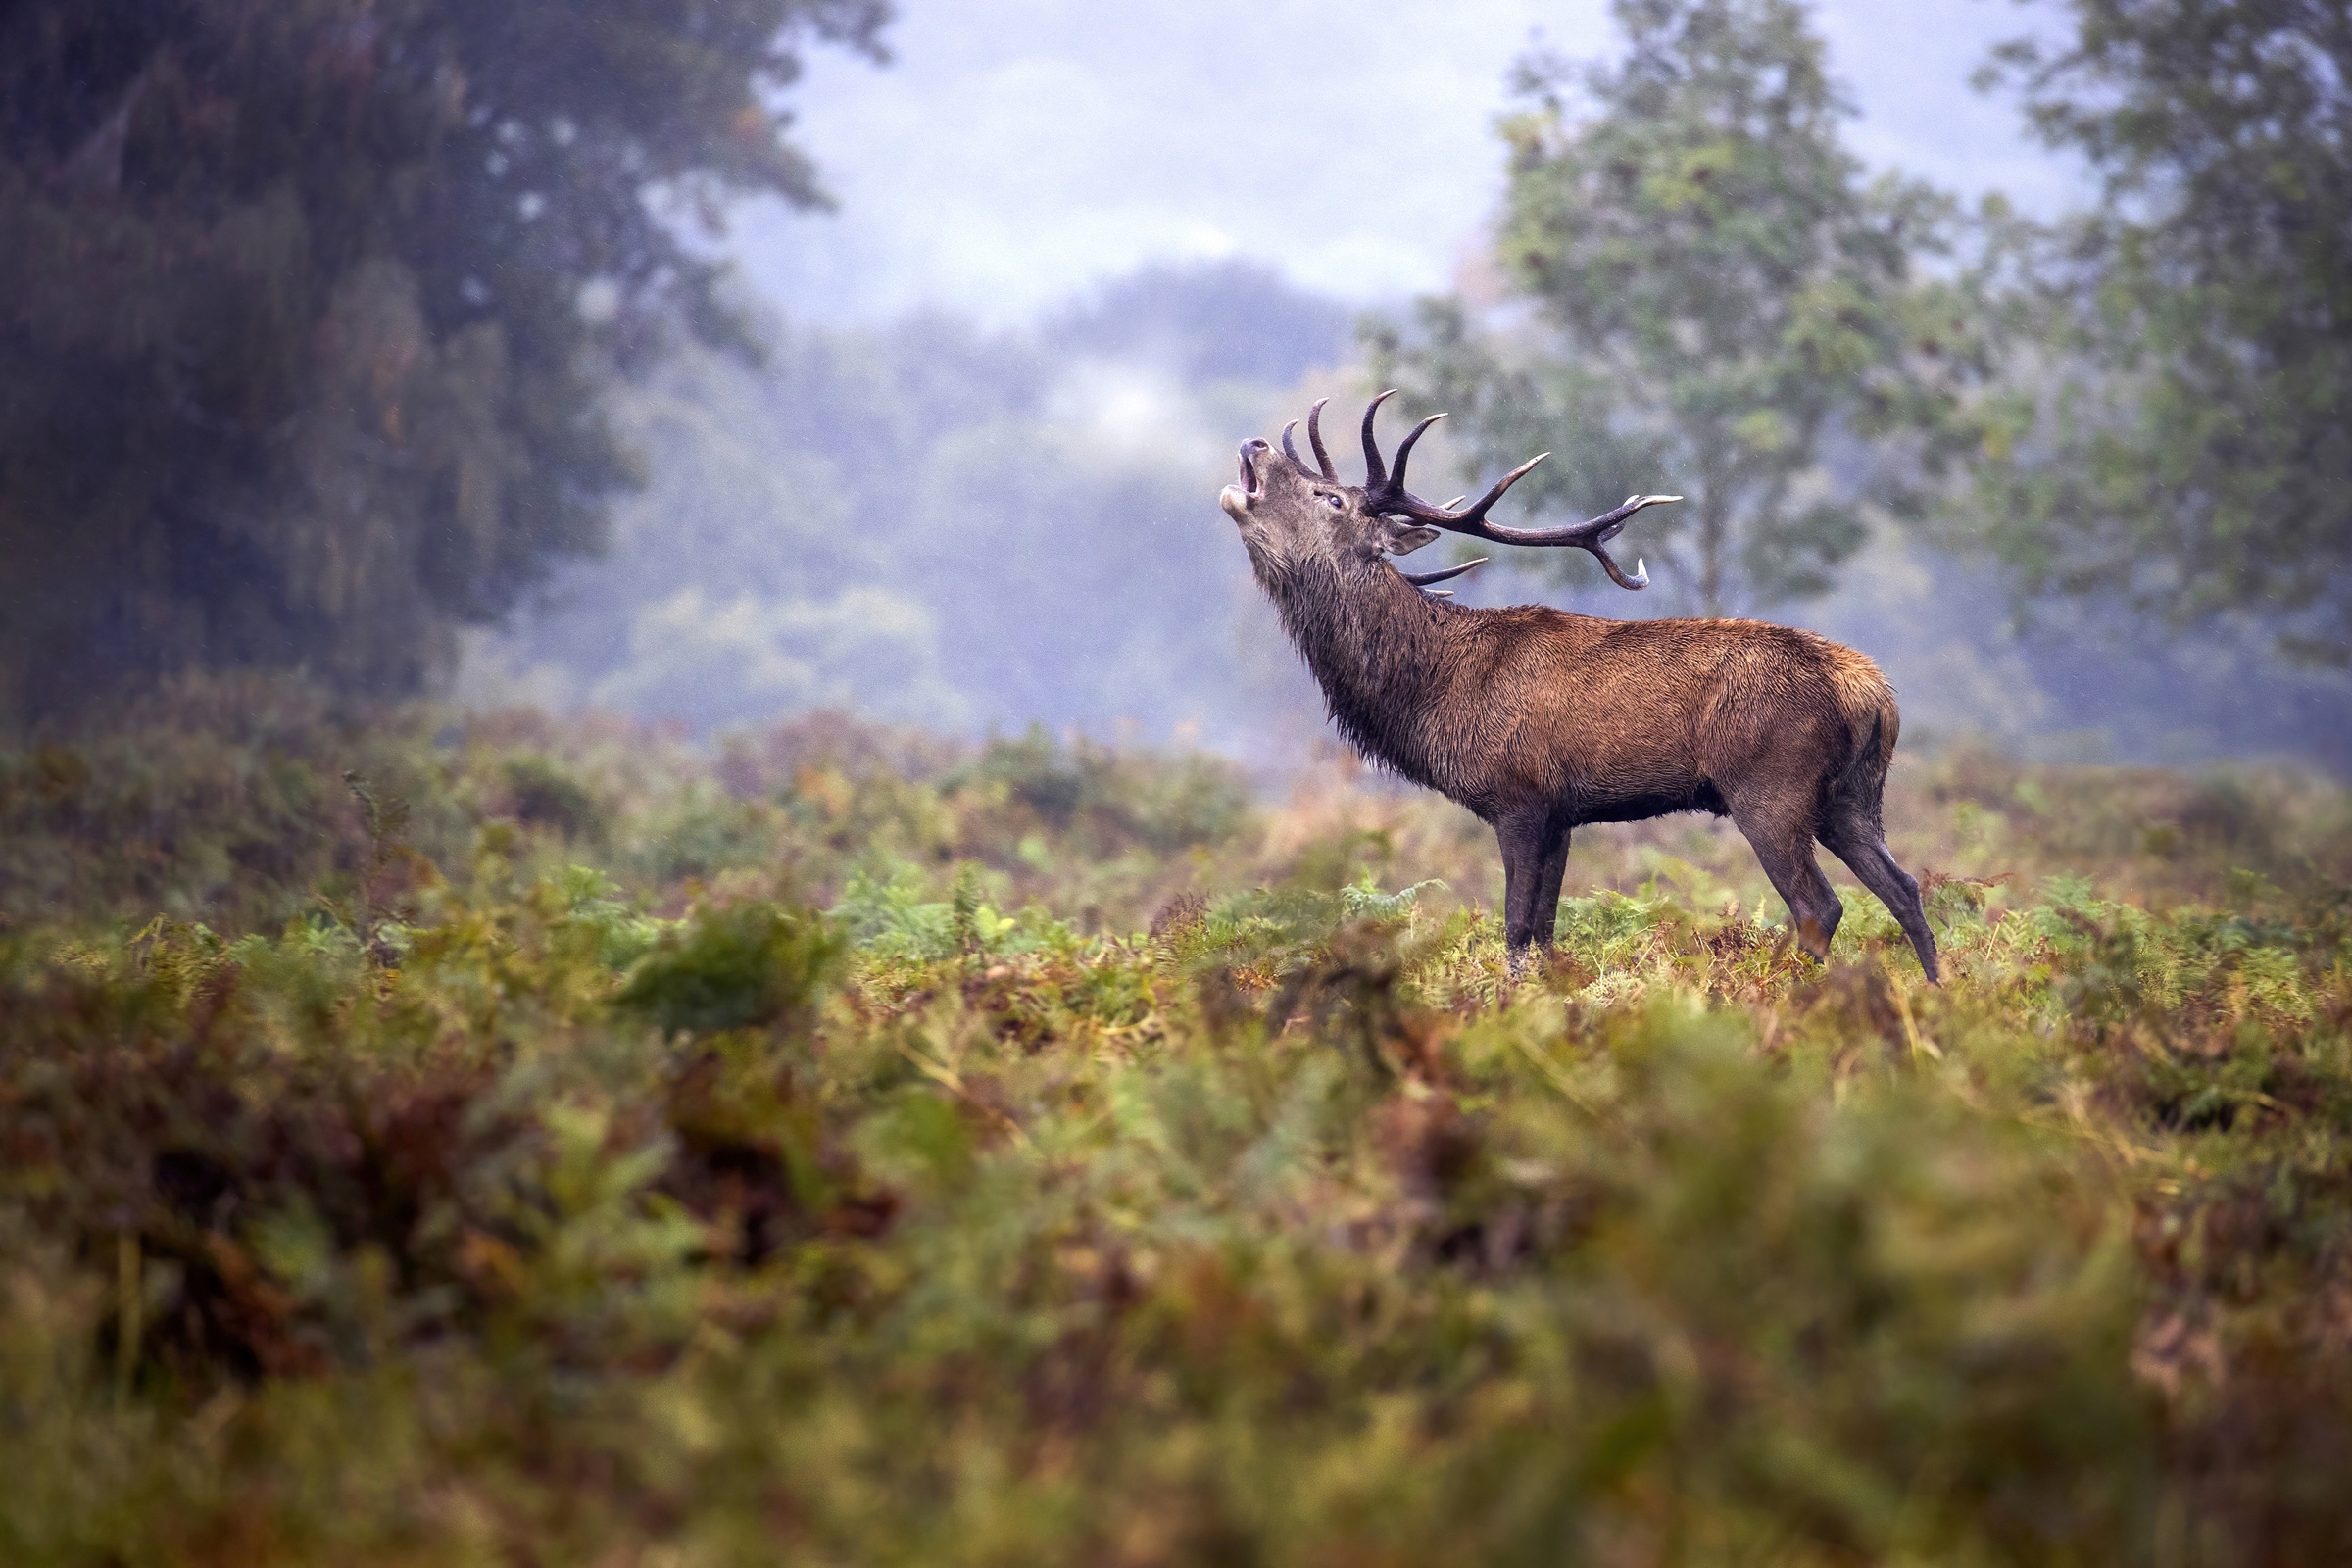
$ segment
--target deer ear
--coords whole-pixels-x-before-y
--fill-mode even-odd
[[[1424,547],[1441,537],[1440,530],[1422,525],[1404,526],[1393,519],[1382,519],[1382,548],[1392,555],[1400,556],[1407,555]]]

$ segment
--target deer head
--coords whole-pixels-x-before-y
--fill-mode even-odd
[[[1376,396],[1364,413],[1361,432],[1366,473],[1363,486],[1342,484],[1320,434],[1319,417],[1327,399],[1313,405],[1306,423],[1316,466],[1310,467],[1293,442],[1298,420],[1285,427],[1279,461],[1269,443],[1255,438],[1240,448],[1240,483],[1225,487],[1219,503],[1238,525],[1262,581],[1281,577],[1312,561],[1373,563],[1385,555],[1406,555],[1449,530],[1493,543],[1582,548],[1592,554],[1617,585],[1636,591],[1649,586],[1642,562],[1631,575],[1624,572],[1604,548],[1638,512],[1651,505],[1681,500],[1677,496],[1636,495],[1608,513],[1580,524],[1548,529],[1510,529],[1490,524],[1486,515],[1504,493],[1549,455],[1541,454],[1498,479],[1477,502],[1465,508],[1433,506],[1406,491],[1405,477],[1413,446],[1444,414],[1423,418],[1397,447],[1393,471],[1379,449],[1375,428],[1378,412],[1394,390]],[[1404,576],[1424,587],[1458,575],[1479,562],[1442,571]]]
[[[1370,507],[1367,487],[1345,485],[1331,473],[1317,474],[1292,456],[1278,456],[1268,442],[1256,438],[1240,447],[1238,483],[1224,488],[1219,503],[1236,523],[1260,578],[1272,583],[1315,564],[1367,566],[1386,556],[1409,554],[1440,537],[1436,528],[1399,521]]]

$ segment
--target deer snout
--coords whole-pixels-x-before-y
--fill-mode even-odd
[[[1260,495],[1260,473],[1258,463],[1271,449],[1269,443],[1261,439],[1253,439],[1240,445],[1238,459],[1240,483],[1224,487],[1220,495],[1220,506],[1238,522],[1245,520],[1249,508]]]

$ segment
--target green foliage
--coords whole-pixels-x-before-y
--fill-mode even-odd
[[[1633,492],[1685,494],[1688,505],[1644,514],[1638,528],[1642,553],[1667,564],[1665,582],[1703,614],[1820,594],[1865,537],[1870,507],[1916,512],[1922,464],[1940,466],[1961,411],[1955,391],[1984,370],[1966,286],[1915,276],[1914,259],[1945,250],[1952,232],[1949,201],[1891,175],[1869,181],[1838,133],[1852,105],[1827,74],[1823,45],[1791,0],[1623,0],[1614,9],[1629,47],[1621,64],[1582,66],[1541,54],[1522,62],[1517,79],[1531,106],[1505,120],[1509,185],[1497,255],[1514,294],[1535,306],[1546,333],[1528,348],[1489,340],[1456,299],[1424,301],[1412,335],[1391,328],[1373,334],[1376,374],[1400,372],[1415,403],[1449,409],[1469,424],[1476,464],[1492,471],[1547,449],[1557,457],[1517,490],[1544,510],[1592,515]],[[1823,465],[1853,437],[1872,443],[1868,484],[1833,483]]]
[[[2005,45],[1983,77],[2017,89],[2035,132],[2050,146],[2084,156],[2104,182],[2099,207],[2034,238],[2026,286],[2015,295],[2017,359],[1962,530],[2012,564],[2025,590],[2117,597],[2181,623],[2250,613],[2287,654],[2338,667],[2352,658],[2352,439],[2343,416],[2352,377],[2352,45],[2337,8],[2279,0],[2068,0],[2069,37]]]
[[[1039,726],[1033,726],[1019,740],[994,740],[954,782],[965,782],[988,798],[1018,804],[1047,825],[1073,833],[1083,854],[1101,854],[1129,839],[1157,852],[1171,852],[1223,841],[1244,825],[1249,800],[1233,770],[1198,755],[1163,765],[1140,768],[1114,752],[1081,742],[1065,749]]]
[[[1888,804],[1897,853],[1927,869],[1948,984],[1925,989],[1891,921],[1856,891],[1827,970],[1794,954],[1737,838],[1673,823],[1581,834],[1556,960],[1514,980],[1492,914],[1493,847],[1444,805],[1325,777],[1162,853],[1153,809],[1214,764],[1027,739],[977,751],[832,721],[736,737],[711,758],[606,724],[397,711],[350,736],[250,682],[216,725],[200,684],[62,760],[12,757],[9,856],[82,871],[0,936],[0,1558],[28,1564],[482,1560],[879,1561],[1914,1561],[2239,1565],[2330,1560],[2349,1526],[2335,1461],[2352,1442],[2352,1361],[2340,1328],[2352,1255],[2352,806],[2310,781],[2021,767],[1965,753],[1898,770]],[[212,896],[204,918],[140,916],[145,889],[198,887],[115,834],[109,767],[130,758],[193,854],[240,807],[192,788],[271,755],[340,818],[260,817],[244,833],[340,831],[354,876],[373,842],[338,766],[363,740],[377,840],[410,808],[365,922],[331,859],[298,842],[246,881],[327,872],[324,902],[257,886]],[[515,768],[553,770],[599,804],[601,839],[514,813]],[[689,874],[660,847],[710,811],[741,813]]]
[[[842,950],[841,940],[821,918],[764,904],[747,904],[704,910],[682,930],[664,934],[635,966],[614,1000],[617,1007],[644,1015],[665,1031],[714,1031],[758,1026],[788,1025],[803,1018]]]
[[[605,498],[633,479],[632,464],[595,407],[604,367],[653,351],[675,317],[714,340],[729,333],[710,297],[714,269],[681,240],[673,216],[714,220],[723,196],[767,192],[804,205],[822,197],[775,104],[812,36],[874,51],[882,0],[465,5],[442,1],[40,0],[0,17],[0,527],[14,546],[0,564],[0,719],[54,711],[108,682],[189,665],[300,667],[360,691],[404,691],[452,663],[454,627],[497,618],[557,559],[598,547]]]
[[[506,761],[503,779],[510,794],[512,814],[519,823],[547,825],[568,839],[600,840],[605,834],[604,810],[591,790],[561,763],[543,757],[524,755]]]

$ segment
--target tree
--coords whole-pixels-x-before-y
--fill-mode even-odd
[[[1979,466],[1978,533],[2018,569],[2022,587],[2120,599],[2181,624],[2254,618],[2275,647],[2318,664],[2352,664],[2352,14],[2340,0],[2068,0],[2074,35],[2060,48],[2024,40],[2002,46],[1980,81],[2012,85],[2043,141],[2083,155],[2103,183],[2099,206],[2048,233],[2023,309],[2023,339],[2035,346],[2010,380],[2008,429]]]
[[[666,321],[724,338],[711,266],[681,239],[681,220],[713,228],[727,197],[764,191],[804,205],[823,199],[777,105],[812,37],[874,52],[888,0],[26,0],[0,18],[0,712],[50,710],[106,681],[195,663],[296,666],[350,688],[408,691],[447,665],[456,626],[495,618],[556,560],[596,548],[607,497],[632,481],[632,466],[596,407],[602,368],[652,352]]]
[[[1678,491],[1689,504],[1644,514],[1640,546],[1705,614],[1819,594],[1866,536],[1866,505],[1918,512],[1921,471],[1948,458],[1960,410],[1955,388],[1983,368],[1962,283],[1916,280],[1913,258],[1947,243],[1952,205],[1924,186],[1889,176],[1868,182],[1838,135],[1852,107],[1825,71],[1824,49],[1795,0],[1616,0],[1629,49],[1620,65],[1581,65],[1539,54],[1520,63],[1516,85],[1530,105],[1504,121],[1509,182],[1496,252],[1507,288],[1536,311],[1532,330],[1483,334],[1459,299],[1423,301],[1415,333],[1376,332],[1375,363],[1399,369],[1414,400],[1463,417],[1479,466],[1491,471],[1542,446],[1559,457],[1519,488],[1540,510],[1590,514],[1633,492]],[[1835,482],[1823,465],[1843,437],[1860,482]],[[1861,447],[1907,434],[1901,454]]]

